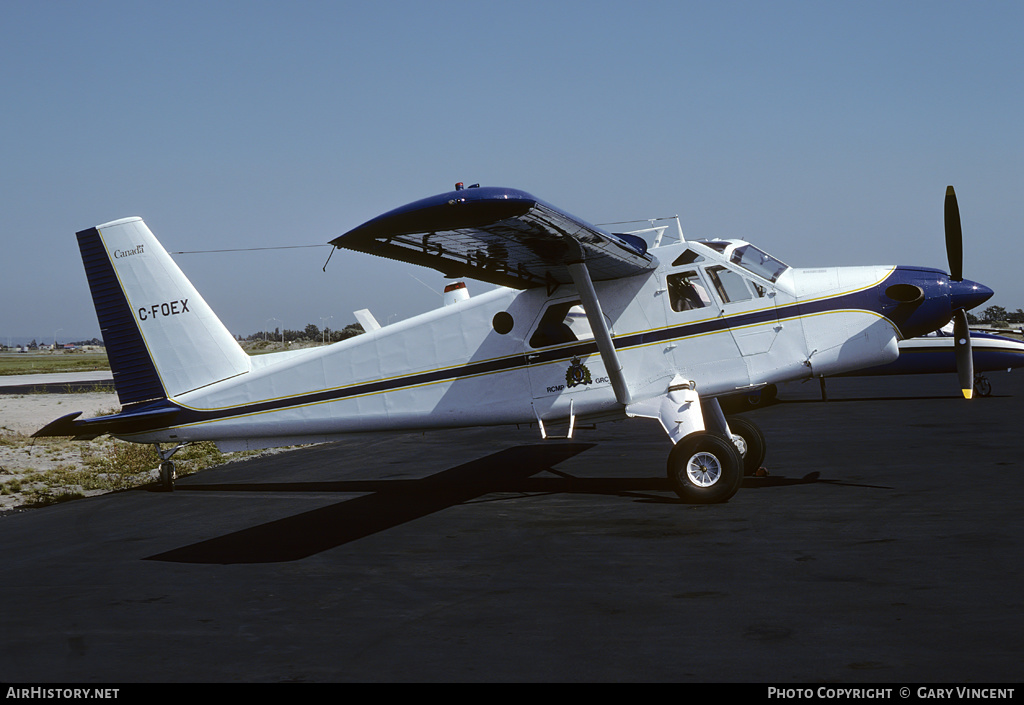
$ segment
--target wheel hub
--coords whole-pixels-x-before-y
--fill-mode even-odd
[[[708,487],[716,483],[720,478],[722,474],[722,467],[720,462],[717,457],[710,453],[704,452],[699,452],[690,457],[687,466],[687,474],[693,484],[702,487]]]

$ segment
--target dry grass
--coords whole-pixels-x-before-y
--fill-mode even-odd
[[[130,443],[107,437],[85,442],[54,438],[33,438],[20,433],[3,430],[0,434],[0,510],[22,507],[38,507],[96,494],[142,486],[156,481],[160,460],[153,446]],[[173,456],[178,477],[218,465],[245,454],[239,453],[225,454],[220,452],[213,443],[203,442],[184,447]]]

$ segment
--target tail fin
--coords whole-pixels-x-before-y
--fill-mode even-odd
[[[249,358],[139,217],[115,221],[79,232],[77,238],[121,405],[174,396],[251,370]]]

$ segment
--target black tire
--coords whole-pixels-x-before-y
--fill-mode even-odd
[[[727,420],[730,430],[733,434],[741,436],[747,451],[740,453],[743,463],[743,472],[745,476],[753,476],[762,465],[766,454],[766,440],[760,428],[750,420],[740,416],[731,416]]]
[[[743,478],[743,463],[734,443],[730,440],[705,432],[698,432],[689,435],[676,444],[668,458],[668,477],[673,489],[682,500],[692,503],[708,504],[727,502],[739,488]]]
[[[160,464],[160,481],[162,489],[166,491],[173,491],[176,475],[174,463],[171,461],[165,461]]]

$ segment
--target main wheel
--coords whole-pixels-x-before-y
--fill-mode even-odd
[[[981,374],[977,374],[974,378],[974,390],[979,396],[986,397],[991,395],[992,391],[992,386],[988,378]]]
[[[730,440],[705,432],[697,432],[685,437],[673,448],[668,460],[668,477],[673,489],[682,500],[694,503],[718,503],[727,501],[738,490],[743,478],[743,462],[734,443]]]
[[[766,453],[766,443],[764,435],[756,424],[741,416],[731,416],[727,420],[730,431],[741,439],[739,450],[743,463],[743,472],[745,476],[753,476],[763,463]]]

